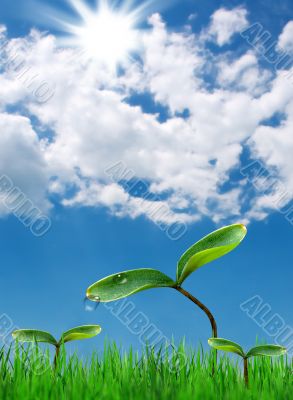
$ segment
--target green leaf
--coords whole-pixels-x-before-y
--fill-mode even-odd
[[[193,272],[202,266],[228,253],[238,246],[244,238],[247,232],[246,227],[241,224],[234,224],[215,231],[206,236],[189,248],[181,257],[178,263],[177,270],[177,281],[179,285]]]
[[[176,284],[173,280],[161,272],[153,269],[137,269],[123,272],[109,276],[95,283],[87,289],[87,297],[91,300],[99,302],[108,302],[124,298],[141,291],[152,288],[167,287],[172,287]]]
[[[287,351],[286,348],[278,345],[261,345],[253,348],[247,353],[247,357],[258,356],[280,356],[286,354]]]
[[[245,357],[245,354],[242,348],[239,344],[236,343],[225,339],[219,338],[211,338],[208,340],[208,344],[212,347],[218,350],[235,353],[243,357]]]
[[[13,338],[21,342],[40,342],[49,343],[53,345],[57,345],[57,342],[55,338],[49,333],[44,331],[28,329],[20,329],[22,330],[17,330],[13,332],[12,333]]]
[[[73,328],[63,333],[59,342],[60,343],[64,343],[75,340],[79,340],[88,339],[97,336],[101,331],[101,327],[98,325],[83,325],[85,326],[81,326]]]

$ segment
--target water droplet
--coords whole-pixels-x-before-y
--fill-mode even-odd
[[[96,311],[100,303],[100,299],[99,296],[97,301],[95,297],[95,299],[94,301],[90,300],[86,297],[84,300],[84,307],[85,311],[90,312]]]
[[[127,282],[127,278],[126,274],[122,273],[122,274],[115,275],[113,279],[113,281],[117,284],[125,284]]]

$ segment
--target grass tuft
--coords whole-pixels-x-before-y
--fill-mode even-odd
[[[263,357],[256,358],[251,362],[249,371],[250,387],[246,389],[243,380],[241,363],[237,362],[225,355],[219,358],[216,371],[212,376],[213,354],[200,348],[196,351],[186,348],[184,344],[180,345],[177,352],[155,351],[148,346],[140,356],[131,349],[127,352],[121,351],[116,344],[105,344],[102,356],[93,353],[88,360],[82,362],[75,354],[68,356],[63,346],[56,370],[52,369],[52,361],[49,351],[45,351],[40,347],[33,345],[16,345],[13,350],[0,351],[0,398],[12,400],[50,399],[67,400],[105,400],[133,399],[138,400],[154,400],[158,399],[167,400],[207,400],[214,399],[237,400],[257,400],[288,399],[292,398],[292,364],[285,355],[274,361]]]

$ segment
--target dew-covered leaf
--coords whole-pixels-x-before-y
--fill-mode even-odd
[[[115,274],[102,279],[90,286],[87,290],[87,296],[90,300],[100,302],[108,302],[124,298],[141,291],[153,288],[168,287],[172,287],[176,284],[172,279],[158,270],[150,269],[136,269]]]

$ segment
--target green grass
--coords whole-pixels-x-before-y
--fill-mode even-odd
[[[115,344],[106,345],[101,356],[95,354],[88,360],[83,362],[75,355],[67,357],[63,347],[56,372],[52,370],[50,357],[48,353],[35,346],[18,346],[13,350],[0,353],[1,380],[0,385],[0,399],[19,400],[41,400],[54,399],[58,400],[119,399],[127,400],[131,399],[140,400],[160,399],[165,400],[187,400],[223,399],[232,400],[236,399],[279,400],[293,398],[292,365],[284,355],[273,362],[270,358],[256,358],[250,362],[250,388],[246,389],[243,382],[241,363],[237,363],[226,356],[219,356],[217,370],[214,376],[211,375],[213,354],[200,349],[196,352],[185,349],[183,344],[179,350],[185,357],[176,357],[175,353],[169,357],[170,361],[165,357],[149,349],[140,357],[132,351],[122,353]]]

